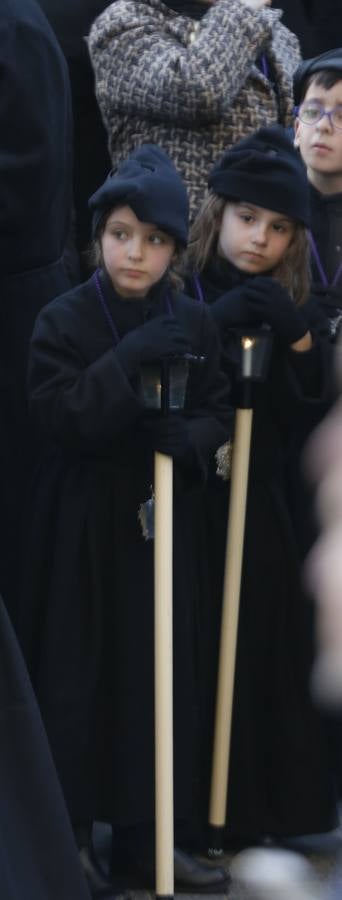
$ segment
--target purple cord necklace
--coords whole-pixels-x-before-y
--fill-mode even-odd
[[[193,276],[193,282],[195,287],[196,297],[196,298],[199,302],[203,303],[205,302],[205,298],[202,286],[201,281],[198,274],[196,272]]]
[[[110,311],[106,297],[101,284],[100,275],[101,270],[97,269],[93,276],[99,300],[112,335],[114,347],[120,342],[120,336]],[[165,312],[171,315],[173,311],[169,291],[164,295],[163,300],[164,312]]]
[[[327,288],[330,286],[335,288],[342,274],[342,262],[340,262],[336,269],[335,273],[332,280],[330,284],[322,263],[318,249],[317,244],[311,232],[309,232],[309,239],[313,256],[320,276],[322,285]]]
[[[144,540],[149,540],[154,538],[154,496],[153,487],[151,483],[150,487],[151,495],[147,500],[139,504],[137,516],[140,524]],[[101,284],[100,275],[101,270],[97,269],[93,276],[94,281],[100,303],[106,320],[112,335],[114,348],[120,342],[120,336],[110,311],[106,297]],[[164,312],[173,314],[170,292],[167,292],[163,297],[163,302]]]

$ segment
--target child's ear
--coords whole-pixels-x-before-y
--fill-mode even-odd
[[[300,148],[300,122],[298,118],[295,119],[294,128],[294,146],[297,150],[298,149]]]
[[[183,244],[178,244],[176,243],[171,259],[171,264],[179,262],[182,258],[185,253],[186,253],[187,247],[183,246]]]

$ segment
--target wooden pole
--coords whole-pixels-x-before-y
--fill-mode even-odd
[[[173,617],[172,613],[173,585],[173,459],[156,451],[155,456],[155,582],[155,777],[156,799],[156,896],[163,899],[173,897],[174,893],[174,829],[173,776]]]
[[[222,834],[226,821],[232,716],[233,708],[235,665],[243,552],[249,465],[253,409],[237,409],[236,414],[227,536],[222,616],[217,692],[209,818],[213,839],[213,847],[208,849],[212,856],[222,851]]]

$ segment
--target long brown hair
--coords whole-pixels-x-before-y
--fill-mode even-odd
[[[227,203],[237,203],[238,201],[222,197],[209,190],[191,228],[187,256],[187,266],[199,273],[204,269],[210,259],[216,252],[218,236],[221,224],[224,209]],[[290,244],[282,260],[272,274],[288,292],[296,304],[303,304],[307,299],[309,293],[310,277],[310,258],[309,243],[305,227],[296,221],[294,234]]]

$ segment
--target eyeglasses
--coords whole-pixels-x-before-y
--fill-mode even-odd
[[[320,103],[312,101],[307,101],[294,108],[294,112],[303,124],[308,125],[313,125],[317,123],[325,116],[329,118],[330,127],[342,131],[342,104],[337,105],[330,111],[325,109]]]

